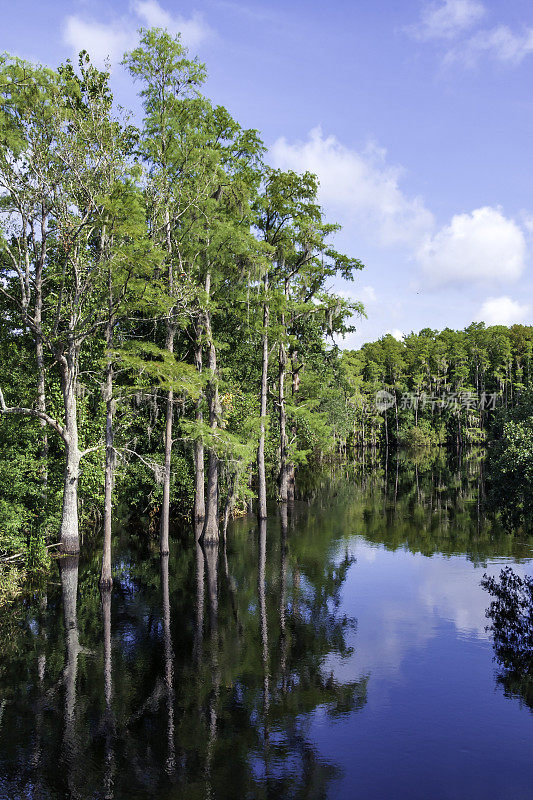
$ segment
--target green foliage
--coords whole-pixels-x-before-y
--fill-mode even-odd
[[[341,362],[342,383],[354,416],[353,441],[357,446],[393,443],[423,446],[437,443],[458,446],[480,445],[495,436],[496,408],[512,409],[525,387],[532,386],[533,328],[521,325],[485,327],[484,323],[474,323],[463,331],[455,331],[448,328],[440,332],[429,329],[407,335],[399,342],[389,334],[374,342],[365,344],[359,351],[343,352]],[[391,400],[386,409],[376,406],[376,396],[379,391],[387,393]]]
[[[167,399],[172,392],[171,502],[175,515],[188,515],[194,494],[193,450],[199,442],[220,461],[219,492],[221,503],[242,503],[254,494],[254,461],[262,421],[266,426],[267,466],[273,488],[280,465],[279,365],[286,356],[283,459],[298,466],[334,452],[350,436],[351,410],[340,381],[341,360],[333,337],[353,330],[352,316],[364,313],[362,305],[338,296],[328,288],[335,275],[351,280],[362,262],[336,251],[333,238],[340,226],[327,221],[317,200],[318,182],[314,174],[277,171],[264,164],[265,148],[256,130],[243,128],[224,107],[216,106],[202,93],[207,71],[168,31],[141,30],[139,45],[124,57],[124,64],[140,91],[145,115],[138,130],[115,111],[107,72],[97,70],[83,50],[77,68],[68,62],[51,71],[7,56],[0,60],[0,388],[3,392],[0,431],[0,475],[5,487],[0,504],[0,549],[6,556],[20,551],[29,571],[48,570],[47,546],[58,541],[65,465],[76,448],[81,461],[78,492],[79,517],[84,539],[99,537],[104,497],[104,468],[114,460],[116,520],[145,514],[154,530],[161,501],[161,474],[168,450]],[[261,347],[264,303],[270,304],[269,340],[278,360],[271,358],[266,419],[260,420]]]
[[[497,439],[491,449],[488,465],[490,481],[490,503],[497,508],[510,526],[524,525],[531,530],[533,518],[533,391],[529,390],[520,395],[519,401],[515,407],[502,412],[498,415],[496,431]]]

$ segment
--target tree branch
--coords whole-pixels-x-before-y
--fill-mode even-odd
[[[97,445],[93,446],[92,446],[80,452],[80,459],[87,455],[88,454],[97,450],[104,446],[104,445],[103,441]]]
[[[35,409],[26,408],[17,406],[11,407],[6,406],[2,391],[0,388],[0,411],[4,414],[18,414],[24,416],[26,416],[43,421],[55,430],[62,438],[67,444],[68,440],[65,429],[53,418],[46,413]]]

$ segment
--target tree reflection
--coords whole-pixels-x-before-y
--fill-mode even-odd
[[[495,656],[502,670],[496,679],[508,697],[516,697],[533,711],[533,577],[519,577],[509,566],[501,570],[499,580],[485,575],[481,585],[490,593],[493,599],[486,613],[491,622],[489,629],[492,633]]]
[[[355,531],[362,531],[367,540],[381,544],[392,551],[402,547],[424,555],[465,553],[474,563],[483,563],[490,556],[529,556],[533,537],[510,535],[495,516],[484,509],[485,485],[484,454],[474,451],[451,459],[441,450],[424,450],[418,453],[397,452],[393,456],[394,464],[374,464],[370,472],[359,465],[348,470],[338,465],[321,475],[315,475],[308,487],[309,495],[315,500],[309,514],[316,517],[335,502],[339,530],[348,537]]]
[[[105,702],[104,725],[105,749],[104,779],[103,783],[105,800],[112,800],[114,796],[113,786],[115,766],[114,747],[115,726],[112,705],[112,694],[113,690],[112,677],[112,646],[111,623],[111,609],[112,587],[101,587],[101,596],[103,631],[104,677],[104,698]]]
[[[164,660],[164,675],[165,697],[167,720],[167,755],[165,761],[165,770],[169,776],[173,776],[175,769],[175,747],[174,736],[175,732],[174,717],[174,659],[172,646],[170,608],[169,585],[169,554],[162,554],[160,559],[161,577],[163,632]]]
[[[76,692],[76,683],[78,668],[78,657],[82,649],[80,645],[77,615],[77,601],[79,556],[68,556],[60,559],[60,572],[61,578],[66,655],[63,673],[64,695],[63,762],[66,768],[66,776],[69,794],[74,798],[78,797],[75,774],[80,754],[75,730]]]
[[[366,700],[366,678],[358,682],[338,682],[327,663],[331,655],[350,655],[348,634],[356,624],[339,613],[339,592],[353,559],[330,548],[334,533],[328,526],[302,525],[296,516],[290,530],[286,507],[267,525],[238,525],[229,533],[226,548],[208,542],[191,548],[173,547],[169,557],[155,558],[143,548],[142,540],[132,540],[116,565],[113,592],[98,593],[98,560],[60,559],[60,593],[51,585],[46,614],[39,625],[33,624],[32,672],[24,691],[18,690],[15,662],[7,676],[16,705],[6,705],[2,725],[18,723],[22,735],[4,751],[12,769],[9,798],[33,796],[48,800],[131,797],[186,798],[293,798],[326,797],[330,781],[341,773],[335,765],[322,759],[308,732],[313,712],[319,707],[332,717],[357,711]],[[20,628],[20,652],[27,651],[30,628]],[[40,706],[34,698],[45,698]]]

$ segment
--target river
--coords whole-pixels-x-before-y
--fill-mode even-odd
[[[60,560],[52,582],[20,607],[3,645],[0,669],[0,794],[1,800],[82,798],[144,799],[337,798],[442,800],[533,797],[533,717],[530,694],[508,678],[495,658],[487,611],[491,598],[480,584],[484,574],[497,576],[507,564],[519,575],[533,574],[533,541],[503,532],[483,510],[483,467],[476,455],[452,463],[441,455],[409,459],[401,455],[370,470],[337,465],[307,481],[304,500],[285,512],[274,509],[266,525],[259,526],[252,516],[237,519],[229,528],[227,546],[202,551],[188,530],[175,533],[170,558],[160,561],[144,530],[116,536],[113,592],[99,600],[97,554]]]

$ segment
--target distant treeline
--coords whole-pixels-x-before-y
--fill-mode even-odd
[[[337,429],[341,449],[354,445],[358,447],[376,446],[445,444],[459,446],[483,443],[494,434],[496,421],[522,401],[533,380],[533,327],[521,325],[487,327],[482,323],[474,323],[461,332],[447,328],[440,332],[429,329],[407,335],[399,341],[389,334],[374,342],[365,344],[359,350],[342,352],[341,366],[346,394],[346,412],[342,424]]]

